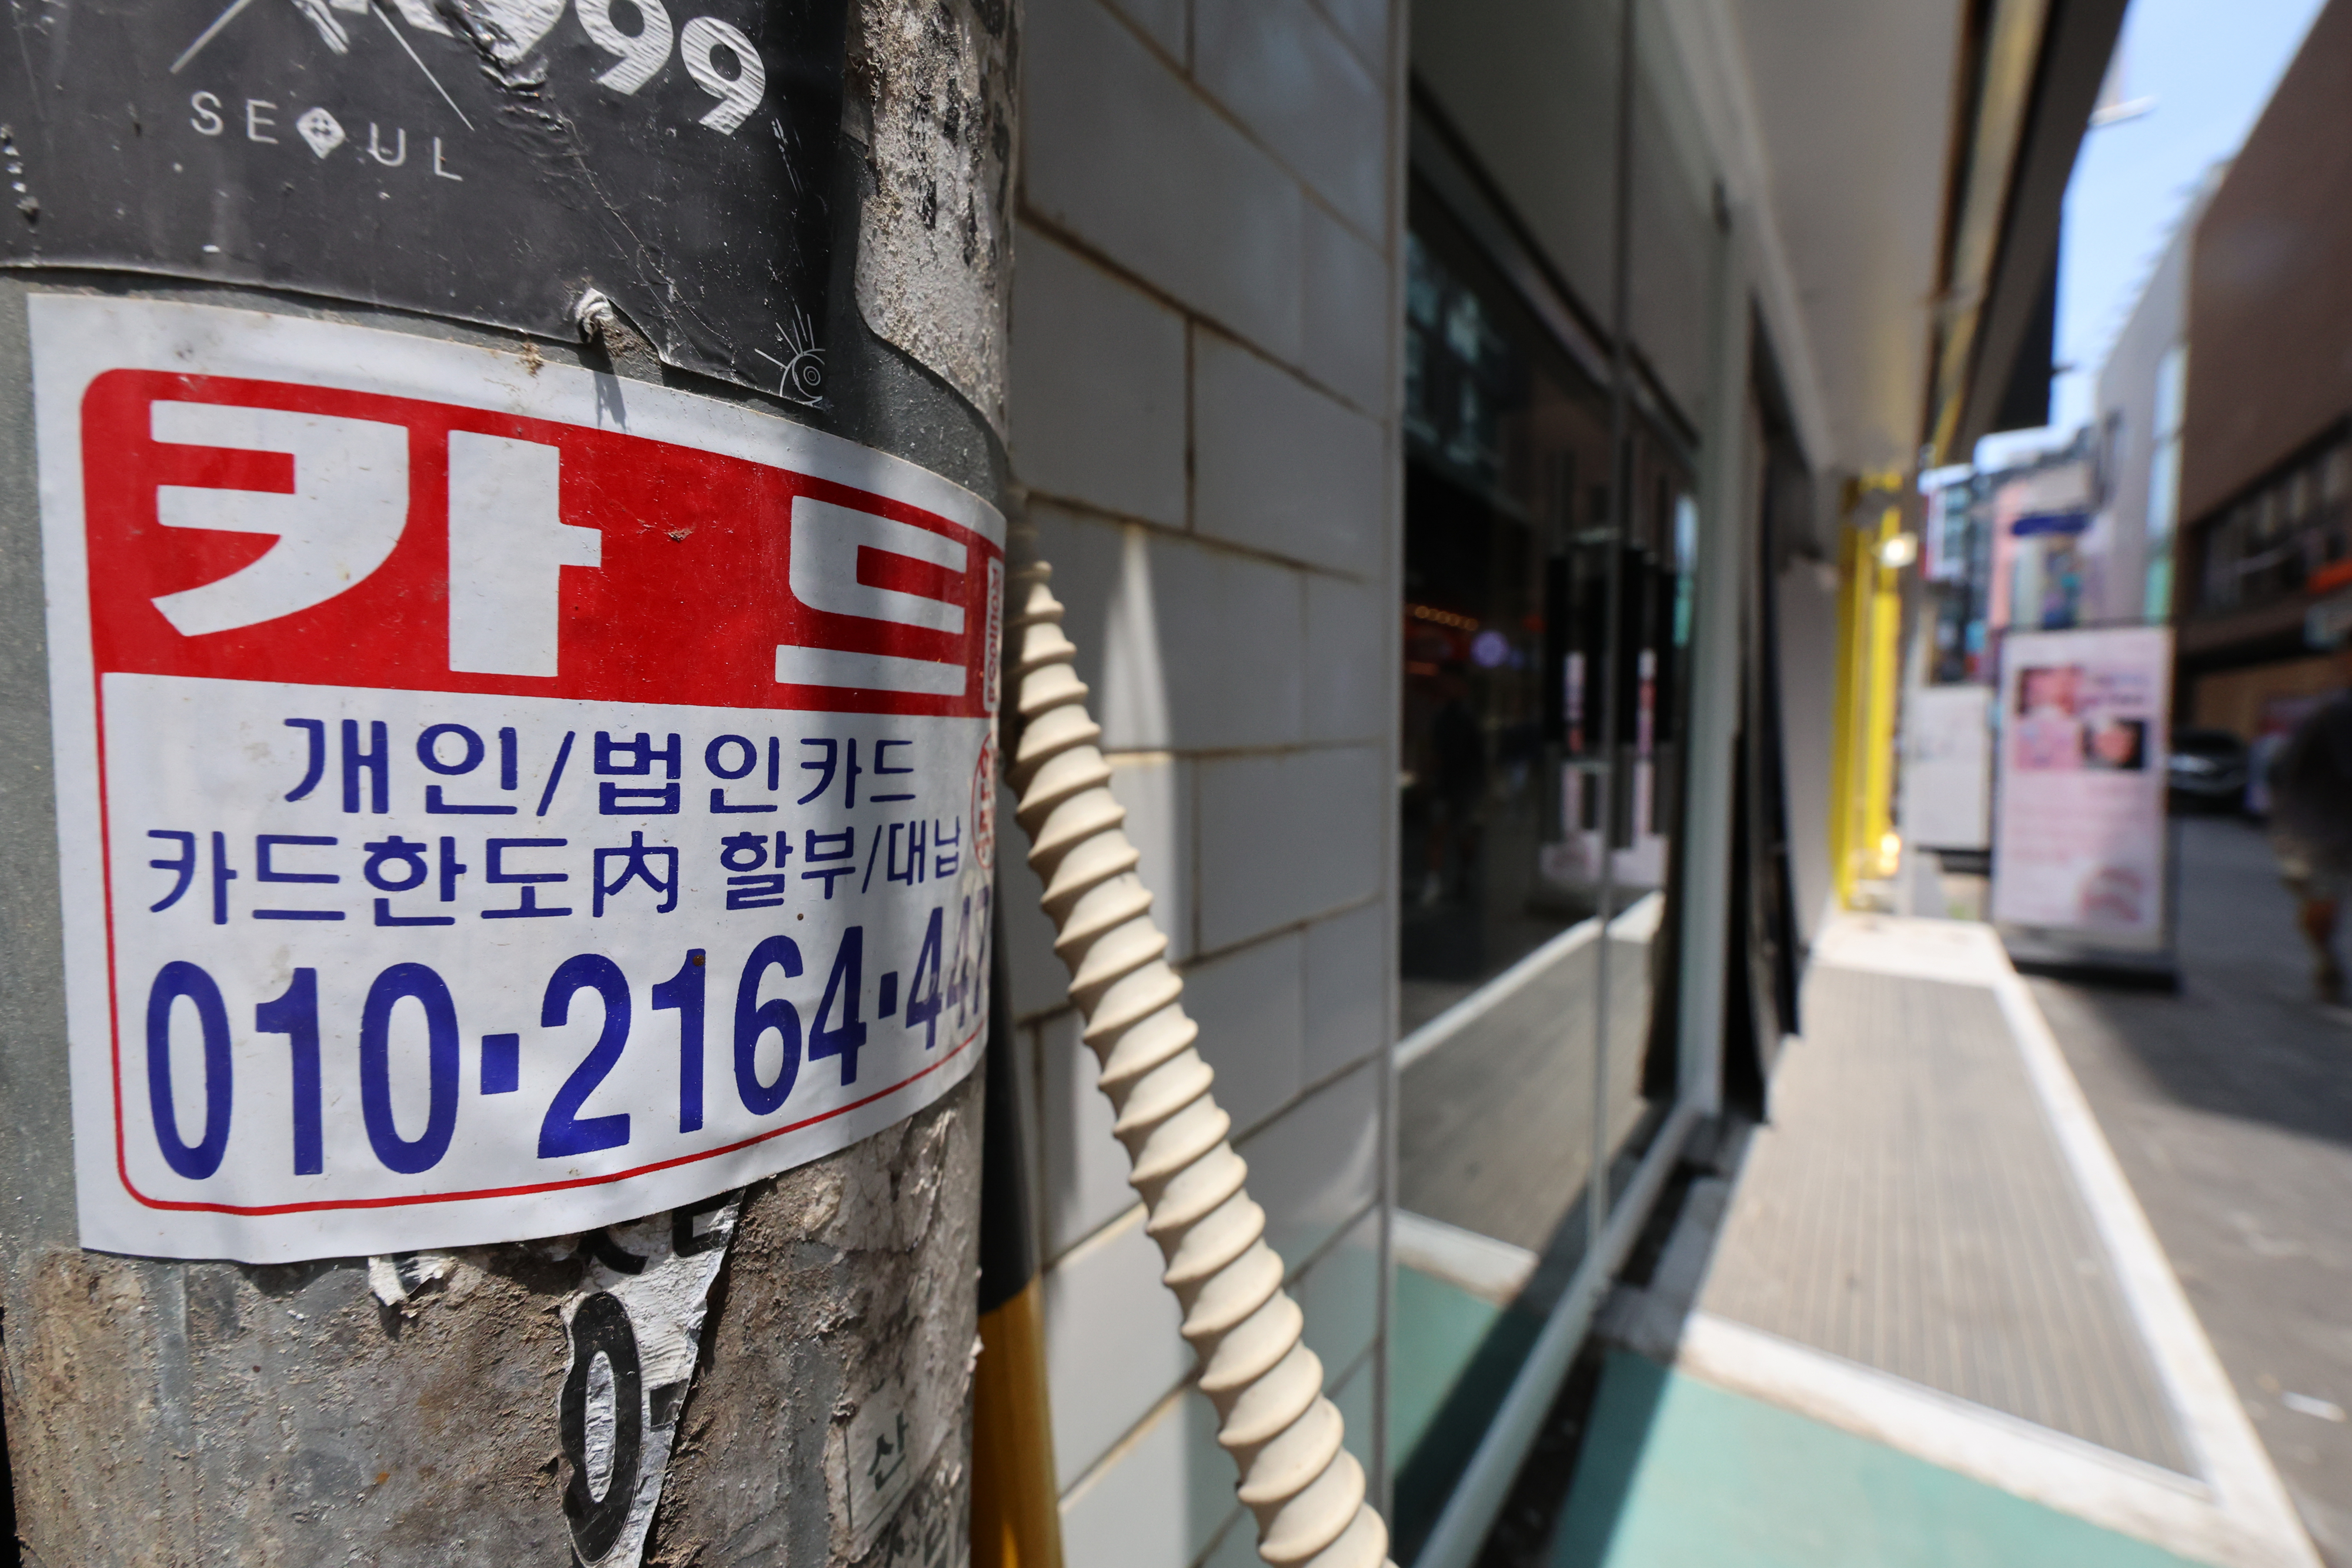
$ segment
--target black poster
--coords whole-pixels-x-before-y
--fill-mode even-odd
[[[0,162],[8,183],[0,257],[10,264],[92,265],[291,288],[572,339],[583,292],[601,289],[672,363],[811,402],[820,396],[821,320],[831,231],[825,201],[841,118],[844,0],[10,0],[16,46],[0,71]]]

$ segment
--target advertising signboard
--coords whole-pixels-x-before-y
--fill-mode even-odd
[[[1923,686],[1907,694],[1904,717],[1904,759],[1900,821],[1906,843],[1927,848],[1981,852],[1990,846],[1990,690],[1979,685]]]
[[[2166,789],[2171,637],[2168,627],[2129,627],[2009,632],[2002,642],[1991,911],[1994,923],[2071,946],[2144,955],[2160,954],[2168,944]]]
[[[985,1018],[1003,521],[985,501],[911,465],[740,405],[488,349],[301,318],[155,301],[43,293],[31,305],[80,1228],[85,1246],[143,1255],[274,1261],[562,1235],[680,1207],[840,1148],[933,1102],[970,1071]]]

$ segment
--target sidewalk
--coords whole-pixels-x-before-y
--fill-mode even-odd
[[[2352,1568],[2352,1015],[2311,1001],[2309,961],[2267,849],[2256,829],[2236,819],[2192,818],[2181,822],[2180,995],[2164,996],[2031,980],[2031,986],[2236,1388],[2322,1552],[2337,1568]]]
[[[1548,1555],[1555,1568],[1773,1564],[2221,1564],[2228,1568],[2313,1568],[2319,1561],[2033,998],[1986,927],[1962,923],[1857,916],[1824,934],[1808,983],[1805,1040],[1792,1045],[1774,1084],[1771,1124],[1755,1132],[1729,1182],[1700,1180],[1643,1291],[1620,1290],[1601,1324],[1613,1340],[1590,1414],[1580,1467]]]

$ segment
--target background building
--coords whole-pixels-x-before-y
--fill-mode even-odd
[[[2088,621],[2103,622],[2168,619],[2173,608],[2173,551],[2179,522],[2189,351],[2186,329],[2189,268],[2200,217],[2223,171],[2215,170],[2167,244],[2098,373],[2096,444],[2105,504],[2084,546],[2089,561]]]
[[[2352,309],[2340,283],[2352,260],[2352,213],[2310,193],[2352,182],[2352,6],[2339,2],[2326,7],[2196,227],[2188,288],[2187,379],[2179,514],[2186,519],[2178,593],[2182,716],[2191,723],[2232,730],[2244,738],[2291,725],[2315,696],[2352,683],[2352,660],[2340,653],[2352,568]]]

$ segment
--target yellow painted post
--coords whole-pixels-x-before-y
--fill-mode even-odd
[[[1842,527],[1832,745],[1830,773],[1829,847],[1835,895],[1840,907],[1851,906],[1856,880],[1854,817],[1855,791],[1853,787],[1857,684],[1862,673],[1859,625],[1861,615],[1860,586],[1864,572],[1860,530]]]
[[[1870,585],[1867,716],[1862,738],[1863,821],[1859,858],[1874,878],[1891,877],[1896,870],[1900,849],[1891,828],[1898,680],[1901,605],[1898,568],[1885,564],[1884,549],[1897,538],[1901,528],[1900,507],[1887,504],[1874,535],[1866,535],[1866,576]]]
[[[1852,906],[1861,880],[1893,875],[1897,849],[1891,833],[1901,608],[1898,569],[1883,564],[1882,550],[1901,530],[1898,476],[1869,476],[1848,491],[1847,511],[1857,523],[1842,530],[1838,652],[1831,776],[1830,842],[1835,892],[1841,905]],[[1879,512],[1874,524],[1858,520],[1873,507]]]
[[[974,1366],[971,1560],[974,1568],[1063,1568],[1045,1361],[1041,1284],[1034,1277],[1015,1294],[979,1317],[981,1351]]]

